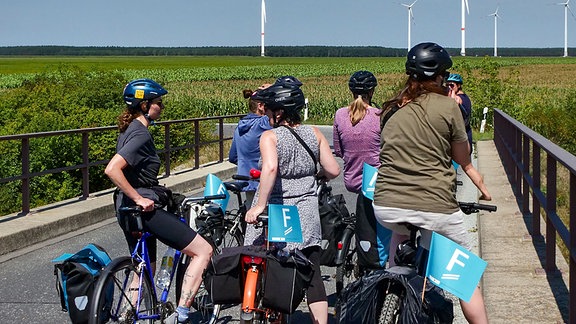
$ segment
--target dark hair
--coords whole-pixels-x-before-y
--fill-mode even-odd
[[[255,113],[257,112],[258,102],[251,97],[257,92],[249,89],[244,89],[243,91],[242,89],[243,96],[245,99],[249,99],[248,101],[248,105],[250,112]]]

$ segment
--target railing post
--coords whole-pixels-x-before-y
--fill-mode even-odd
[[[547,160],[546,199],[547,220],[546,223],[546,260],[545,265],[546,271],[552,271],[556,269],[555,263],[556,253],[556,232],[550,215],[556,213],[557,187],[556,185],[557,181],[557,167],[556,160],[549,154],[547,154]]]
[[[522,169],[520,164],[522,160],[522,133],[519,129],[515,129],[514,134],[514,138],[515,140],[513,144],[514,150],[513,154],[514,160],[514,178],[515,182],[514,186],[517,194],[520,195],[522,194]]]
[[[22,157],[21,155],[22,161],[22,211],[24,215],[30,212],[30,158],[29,153],[30,155],[30,148],[29,139],[29,137],[22,138]]]
[[[86,200],[89,196],[90,191],[89,190],[89,134],[86,132],[82,132],[82,165],[81,171],[83,180],[82,185],[82,197]]]
[[[532,158],[532,166],[533,192],[535,193],[541,191],[541,150],[537,143],[533,141],[532,146],[533,153]],[[541,235],[540,226],[540,211],[541,205],[539,199],[533,196],[532,205],[532,236],[536,237]]]
[[[569,250],[569,290],[570,294],[569,301],[569,319],[570,323],[576,323],[576,175],[571,172],[570,179],[570,193],[569,226],[570,239]]]
[[[165,171],[165,175],[166,177],[170,176],[171,172],[171,168],[170,159],[171,155],[170,136],[170,124],[166,122],[164,129],[164,155]]]
[[[224,124],[224,117],[220,117],[222,118],[219,118],[219,162],[223,162],[224,158],[224,143],[223,139],[224,129],[223,130]]]
[[[529,203],[530,188],[528,179],[529,175],[530,157],[530,138],[524,134],[523,138],[522,157],[522,168],[523,166],[522,175],[523,173],[522,180],[522,213],[525,215],[530,212]]]
[[[200,139],[200,133],[199,120],[194,120],[194,154],[195,158],[194,169],[198,169],[200,165],[200,145],[199,147]]]

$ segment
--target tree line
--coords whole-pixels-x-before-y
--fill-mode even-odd
[[[0,48],[0,55],[7,56],[260,56],[260,46],[235,47],[131,47],[109,46],[104,47],[48,46],[7,46]],[[406,48],[392,48],[376,46],[266,46],[265,51],[266,56],[277,57],[402,57],[406,55]],[[547,57],[562,56],[563,48],[498,48],[499,56],[514,57],[523,57],[534,56]],[[493,48],[466,48],[468,56],[493,56]],[[460,48],[446,48],[451,55],[459,55]],[[574,48],[570,48],[568,52],[574,52]]]

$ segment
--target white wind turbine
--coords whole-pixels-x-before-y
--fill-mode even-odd
[[[261,3],[261,56],[264,57],[265,55],[265,47],[264,43],[265,35],[266,12],[265,4],[265,0],[262,0]]]
[[[496,11],[488,16],[494,16],[494,57],[497,57],[497,21],[500,17],[498,14],[498,10],[499,8],[497,7]]]
[[[461,56],[465,56],[465,17],[467,12],[469,15],[469,11],[468,0],[461,0],[462,5],[461,12],[461,53],[460,51]]]
[[[568,12],[569,10],[572,15],[574,18],[574,14],[570,8],[569,5],[570,0],[568,0],[564,3],[558,3],[558,5],[563,5],[565,10],[564,14],[565,18],[564,25],[564,55],[562,56],[567,57],[568,55],[568,49],[567,45],[568,39],[567,35],[568,29],[567,25],[569,24],[567,23],[568,17]]]
[[[419,0],[417,0],[412,3],[412,4],[409,5],[401,3],[403,4],[400,5],[407,7],[408,11],[408,52],[411,48],[411,25],[413,21],[414,17],[412,11],[412,9],[413,5]]]

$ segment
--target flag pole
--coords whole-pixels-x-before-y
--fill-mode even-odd
[[[424,298],[426,286],[427,281],[427,277],[424,277],[424,281],[422,291],[421,298],[421,302],[424,303]]]

